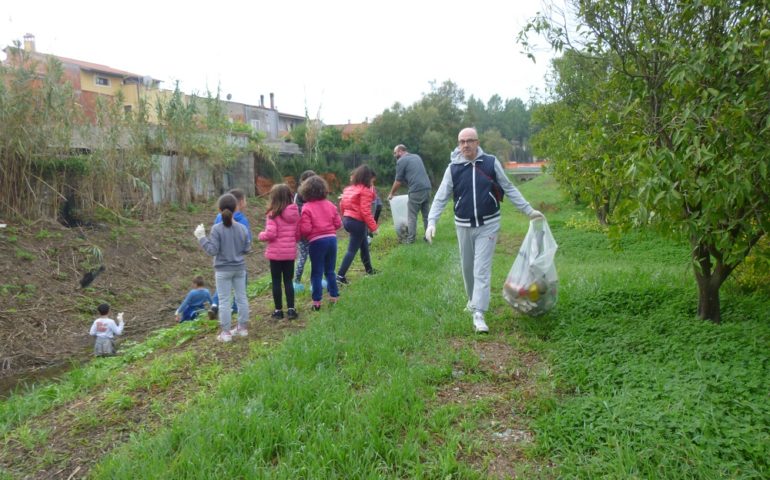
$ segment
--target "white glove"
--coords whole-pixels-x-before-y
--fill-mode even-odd
[[[433,239],[435,236],[436,231],[436,227],[433,225],[429,225],[426,229],[425,233],[425,237],[427,241],[431,244],[432,244]]]
[[[205,228],[203,224],[199,224],[194,231],[194,236],[199,240],[205,237]]]
[[[541,219],[545,218],[543,214],[541,212],[537,210],[533,210],[529,215],[529,218],[532,220],[537,219]]]
[[[124,317],[123,319],[124,314],[125,313],[121,312],[117,314],[117,319],[119,324],[123,324],[124,322]]]

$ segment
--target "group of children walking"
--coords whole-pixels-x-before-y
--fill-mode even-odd
[[[269,193],[264,230],[256,238],[267,243],[265,255],[269,262],[274,306],[273,319],[296,319],[299,315],[295,303],[295,292],[304,289],[301,279],[306,261],[310,258],[311,309],[316,312],[321,309],[324,289],[328,290],[328,302],[333,306],[339,299],[338,283],[349,284],[346,274],[359,250],[367,275],[378,273],[371,265],[369,243],[377,231],[377,222],[382,206],[375,188],[375,172],[365,164],[352,171],[350,182],[340,197],[340,209],[328,199],[329,189],[327,182],[310,169],[302,173],[297,191],[293,196],[287,184],[275,184]],[[213,258],[216,287],[213,297],[206,288],[202,276],[194,277],[191,289],[175,313],[177,322],[193,320],[210,305],[209,318],[219,318],[220,331],[216,339],[229,343],[234,336],[248,336],[249,305],[246,293],[247,277],[245,257],[251,250],[252,237],[249,222],[245,213],[246,199],[243,190],[235,189],[221,196],[217,201],[218,214],[208,235],[202,223],[193,232],[204,251]],[[122,325],[109,324],[106,313],[94,323],[91,334],[97,336],[98,354],[113,354],[114,349],[104,348],[102,337],[109,338],[110,346],[114,335],[122,334]],[[343,226],[351,239],[339,269],[335,271],[337,256],[337,232]],[[237,325],[232,329],[232,315],[237,315]],[[286,312],[284,317],[284,293],[286,302]]]

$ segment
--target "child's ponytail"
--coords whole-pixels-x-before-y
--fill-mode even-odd
[[[235,197],[230,193],[226,193],[221,196],[218,201],[218,207],[221,213],[223,223],[225,227],[231,227],[233,223],[233,218],[234,212],[237,207],[237,201]]]

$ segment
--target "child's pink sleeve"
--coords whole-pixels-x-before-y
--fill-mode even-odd
[[[276,221],[268,215],[266,219],[266,228],[264,231],[259,233],[258,238],[261,241],[265,241],[269,242],[274,241],[277,237],[278,231]]]

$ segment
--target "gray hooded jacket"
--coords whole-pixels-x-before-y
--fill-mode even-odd
[[[450,157],[450,163],[445,171],[440,185],[435,195],[428,217],[428,224],[435,226],[450,198],[454,198],[455,224],[462,227],[475,227],[499,222],[499,204],[491,193],[491,184],[494,179],[505,195],[520,212],[528,215],[534,210],[508,178],[501,164],[494,156],[485,154],[481,148],[477,146],[477,154],[473,161],[466,159],[462,154],[459,148],[455,148]],[[492,164],[494,169],[488,169]]]

